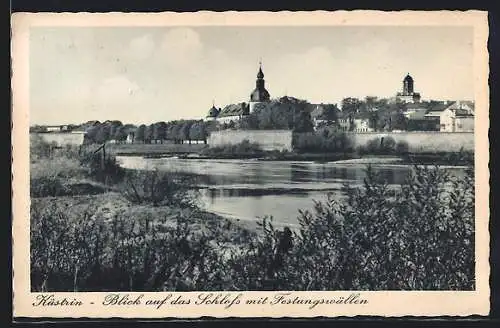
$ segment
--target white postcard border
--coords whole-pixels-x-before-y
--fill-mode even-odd
[[[15,317],[81,317],[104,318],[112,317],[133,318],[194,318],[202,316],[219,317],[325,317],[368,315],[373,316],[453,316],[488,315],[490,306],[489,268],[489,143],[488,138],[489,120],[488,53],[487,48],[488,30],[487,13],[478,11],[446,11],[424,12],[413,11],[391,12],[366,11],[310,12],[224,12],[220,13],[203,11],[194,13],[17,13],[12,16],[12,82],[13,104],[12,126],[13,252],[13,313]],[[39,26],[200,26],[314,26],[329,25],[398,26],[474,26],[474,82],[476,106],[475,137],[476,205],[476,291],[445,291],[406,292],[400,291],[357,292],[341,291],[315,292],[291,292],[295,298],[333,299],[359,293],[359,299],[366,299],[369,304],[319,304],[311,309],[306,305],[295,304],[281,305],[244,305],[246,299],[266,296],[273,297],[279,292],[240,292],[230,292],[233,298],[238,297],[242,304],[234,304],[227,308],[223,305],[193,305],[201,292],[180,293],[119,293],[133,299],[143,294],[142,299],[164,299],[171,294],[170,300],[180,295],[193,301],[189,306],[167,304],[159,309],[144,304],[135,306],[105,306],[101,303],[109,293],[53,293],[58,298],[78,299],[84,304],[79,306],[34,306],[38,293],[30,293],[29,184],[29,28]]]

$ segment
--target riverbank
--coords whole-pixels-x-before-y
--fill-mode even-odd
[[[246,160],[296,162],[307,162],[326,163],[333,162],[341,164],[375,164],[379,165],[383,164],[418,165],[434,165],[457,166],[464,166],[473,165],[474,161],[474,154],[446,153],[410,153],[399,155],[360,155],[356,153],[327,153],[323,154],[305,153],[284,153],[270,152],[264,155],[244,154],[231,154],[201,155],[196,153],[190,154],[127,154],[123,156],[137,156],[147,158],[174,158],[191,160]]]
[[[195,143],[191,144],[176,144],[172,143],[156,144],[141,144],[137,143],[135,144],[106,144],[106,149],[109,154],[124,156],[156,156],[179,155],[194,154],[199,152],[208,147],[208,145]]]
[[[184,218],[197,229],[207,224],[213,226],[214,222],[219,222],[224,226],[224,230],[233,236],[229,239],[236,240],[235,235],[240,234],[243,228],[236,225],[232,225],[227,219],[200,209],[196,195],[188,194],[181,194],[176,181],[172,180],[170,175],[148,176],[152,173],[121,168],[114,160],[107,161],[105,171],[112,176],[102,182],[92,169],[92,163],[89,167],[74,157],[68,157],[62,153],[51,157],[32,158],[30,165],[30,193],[33,207],[41,209],[51,208],[55,211],[64,209],[65,213],[73,217],[88,212],[97,218],[105,220],[122,215],[128,215],[135,218],[148,217],[154,218],[163,217],[171,221],[178,218]],[[177,193],[187,198],[192,198],[192,206],[184,206],[180,204],[161,202],[157,204],[151,199],[147,197],[149,192],[154,193],[149,188],[156,188],[166,197],[175,197]],[[128,197],[131,192],[142,196],[141,202]],[[164,187],[176,190],[167,191]]]
[[[474,163],[474,156],[473,152],[460,151],[458,152],[411,152],[389,153],[361,153],[357,151],[343,152],[332,152],[318,153],[287,151],[265,151],[261,149],[256,145],[250,144],[247,149],[240,150],[236,147],[229,149],[222,147],[218,147],[214,150],[205,144],[175,144],[168,143],[164,144],[110,144],[106,146],[109,154],[120,156],[141,156],[147,158],[177,157],[184,159],[221,159],[275,161],[301,161],[328,162],[354,163],[371,164],[406,164],[410,165],[414,164],[429,165],[469,165]]]
[[[188,223],[191,230],[196,234],[203,234],[213,237],[213,241],[221,243],[227,246],[240,244],[247,241],[244,236],[251,236],[254,232],[225,217],[196,208],[185,208],[174,206],[154,206],[150,204],[133,204],[119,193],[114,191],[97,194],[84,194],[69,196],[45,197],[37,197],[31,198],[31,205],[35,210],[50,209],[55,213],[61,210],[70,222],[76,222],[86,215],[89,222],[98,221],[111,225],[118,219],[123,220],[132,220],[127,223],[135,221],[150,220],[150,224],[157,227],[160,232],[164,232],[170,229],[176,229],[179,223]]]

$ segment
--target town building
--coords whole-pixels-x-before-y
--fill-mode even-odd
[[[437,130],[441,132],[474,132],[474,116],[472,107],[467,104],[462,104],[459,102],[453,102],[452,104],[446,103],[440,104],[429,109],[423,118],[435,120],[438,128]]]
[[[353,113],[349,112],[341,112],[337,114],[337,125],[340,131],[349,132],[355,132],[359,133],[370,132],[374,132],[375,128],[374,113],[376,111],[364,111],[362,112]]]
[[[70,130],[68,126],[69,125],[59,125],[55,126],[44,126],[45,131],[43,132],[69,132]]]
[[[372,123],[371,114],[370,112],[363,112],[361,113],[356,113],[353,117],[352,123],[353,125],[352,131],[360,133],[365,132],[373,132],[374,128]]]
[[[353,115],[349,114],[351,113],[340,112],[337,119],[339,130],[345,132],[350,131],[351,127],[352,125],[353,127]]]
[[[403,88],[402,92],[398,92],[396,96],[396,100],[406,103],[419,103],[421,98],[420,93],[415,92],[414,87],[414,81],[412,77],[408,73],[405,77],[403,81]]]
[[[221,110],[219,112],[216,119],[218,123],[225,124],[230,124],[231,122],[236,123],[240,121],[243,117],[249,114],[249,104],[243,102],[236,104],[231,104],[226,106]]]
[[[429,109],[428,105],[425,103],[407,103],[403,108],[403,114],[406,119],[423,119],[425,115]]]
[[[310,105],[314,108],[310,112],[310,114],[314,128],[317,129],[326,126],[332,125],[337,123],[337,116],[340,111],[337,109],[330,109],[326,106],[331,106],[333,105],[315,104]]]

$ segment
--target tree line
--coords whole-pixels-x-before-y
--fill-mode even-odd
[[[313,122],[308,107],[310,104],[306,101],[288,97],[282,97],[282,98],[274,100],[266,104],[257,104],[252,112],[247,116],[242,119],[240,126],[242,129],[251,130],[255,129],[264,130],[271,130],[275,129],[282,130],[292,130],[296,132],[308,132],[313,131]]]
[[[125,143],[129,135],[135,143],[162,143],[166,141],[177,143],[182,143],[186,141],[189,143],[194,140],[206,142],[206,139],[211,128],[210,123],[199,120],[182,120],[167,122],[158,122],[147,125],[143,124],[137,126],[132,124],[124,124],[117,120],[101,122],[94,121],[89,124],[89,122],[85,123],[86,133],[85,137],[86,143],[103,143],[113,140],[118,143]]]
[[[368,96],[363,99],[351,97],[344,98],[341,102],[342,111],[334,104],[320,104],[324,111],[316,118],[323,121],[323,125],[338,126],[338,120],[340,116],[349,119],[351,123],[350,130],[354,130],[354,119],[360,116],[368,120],[370,127],[377,131],[406,130],[415,130],[422,129],[427,130],[433,128],[432,122],[425,127],[404,117],[405,104],[400,102],[391,102],[387,99]],[[252,112],[243,118],[239,124],[225,124],[222,128],[233,128],[266,130],[279,129],[293,130],[295,132],[312,132],[314,129],[314,121],[311,115],[314,111],[313,105],[306,101],[290,97],[283,97],[264,104],[257,104]],[[435,102],[423,102],[422,106],[429,108],[435,104]]]

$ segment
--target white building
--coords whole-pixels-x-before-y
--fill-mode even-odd
[[[364,115],[358,115],[360,116],[355,116],[353,121],[354,127],[353,131],[356,132],[373,132],[374,128],[372,127],[370,122],[370,118]]]
[[[439,132],[474,132],[474,116],[472,108],[468,107],[463,109],[461,108],[461,104],[457,102],[453,102],[452,104],[445,104],[436,106],[428,111],[425,117],[430,119],[434,118],[439,120]]]
[[[350,128],[352,123],[352,117],[346,113],[339,113],[337,121],[338,123],[338,125],[341,131],[349,131]]]
[[[322,104],[317,104],[315,105],[311,105],[315,107],[314,108],[311,112],[310,116],[315,129],[317,129],[321,127],[330,125],[336,122],[334,115],[334,112],[330,111]]]
[[[133,132],[129,132],[127,135],[127,137],[125,143],[130,144],[134,143],[135,137],[135,133]]]

